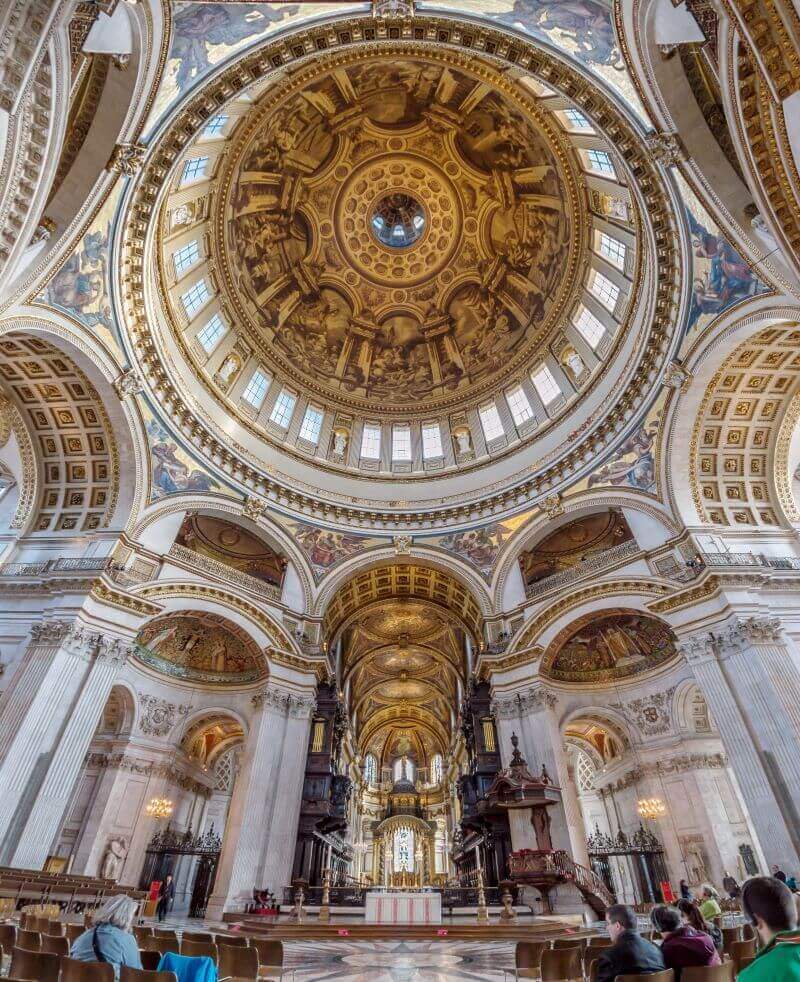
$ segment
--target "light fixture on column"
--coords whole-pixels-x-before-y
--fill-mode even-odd
[[[659,797],[654,797],[650,798],[645,798],[637,800],[637,811],[640,817],[644,819],[655,820],[662,817],[666,814],[666,806],[663,800]]]
[[[174,808],[172,801],[165,798],[154,797],[150,800],[145,809],[146,815],[157,819],[163,819],[168,818],[172,815]]]

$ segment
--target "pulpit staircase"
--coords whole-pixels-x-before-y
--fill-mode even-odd
[[[616,902],[614,896],[602,880],[592,870],[577,863],[563,850],[521,850],[509,856],[509,871],[511,879],[517,884],[528,884],[540,890],[544,897],[548,897],[551,890],[560,884],[570,882],[574,883],[586,902],[599,917],[603,917],[607,907]]]

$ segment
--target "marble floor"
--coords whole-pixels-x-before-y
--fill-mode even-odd
[[[344,982],[414,982],[421,979],[430,982],[457,982],[461,980],[511,980],[514,976],[514,945],[505,943],[458,942],[363,942],[315,941],[291,943],[285,945],[284,977],[296,982],[315,982],[319,980],[338,980]]]

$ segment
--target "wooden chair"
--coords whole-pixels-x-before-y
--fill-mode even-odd
[[[615,982],[675,982],[675,978],[673,969],[666,969],[666,970],[650,974],[642,973],[619,975],[616,978]]]
[[[144,970],[151,971],[156,971],[161,959],[161,953],[157,951],[144,950],[140,948],[140,958]]]
[[[153,927],[152,930],[153,934],[157,937],[166,938],[177,940],[177,932],[173,929],[168,929]]]
[[[153,927],[142,925],[134,925],[132,928],[132,932],[138,943],[141,945],[141,941],[145,938],[153,937]]]
[[[717,966],[691,967],[682,969],[681,976],[682,982],[734,982],[735,978],[734,970],[732,962],[725,962],[721,965]]]
[[[521,978],[538,978],[540,973],[542,956],[548,942],[523,942],[517,942],[515,954],[516,977]]]
[[[245,947],[249,945],[250,938],[248,936],[240,935],[236,935],[216,934],[216,943],[219,945],[224,944],[230,947]]]
[[[756,931],[752,924],[748,922],[742,925],[742,940],[757,940]]]
[[[246,946],[231,946],[224,944],[219,944],[219,951],[218,976],[220,980],[226,979],[235,980],[235,982],[257,982],[259,974],[259,959],[256,949]]]
[[[85,928],[79,924],[65,924],[65,933],[70,945],[85,932]]]
[[[65,956],[69,956],[70,949],[70,945],[66,937],[60,936],[57,937],[46,934],[41,936],[41,951],[53,953]]]
[[[60,958],[57,954],[38,951],[34,951],[19,947],[12,948],[9,974],[11,978],[36,982],[59,982]]]
[[[121,966],[120,971],[120,982],[178,982],[176,974],[172,972],[140,970],[126,966]]]
[[[584,946],[584,939],[580,938],[561,937],[553,940],[553,948],[556,949],[572,948],[574,947],[579,948],[582,950]]]
[[[591,961],[587,960],[585,964],[589,966],[586,971],[586,975],[588,982],[596,982],[599,963],[599,958],[594,957]]]
[[[22,929],[17,930],[16,946],[24,948],[30,951],[38,951],[41,947],[41,934],[37,931]]]
[[[584,966],[587,967],[594,961],[599,959],[607,949],[610,946],[598,946],[594,944],[590,944],[584,951]]]
[[[260,965],[259,972],[259,978],[281,978],[284,954],[282,941],[264,938],[250,937],[251,947],[257,951]]]
[[[0,946],[7,952],[16,946],[17,927],[13,924],[0,924]]]
[[[183,942],[185,940],[199,941],[214,942],[214,934],[210,932],[183,931],[181,937]]]
[[[216,964],[218,958],[218,949],[216,944],[212,942],[185,940],[182,945],[180,954],[189,957],[211,957]]]
[[[138,942],[140,947],[145,950],[154,951],[164,954],[170,952],[181,954],[179,942],[175,939],[152,936],[143,938]]]
[[[52,919],[48,919],[47,926],[45,933],[51,936],[65,936],[66,932],[66,924],[60,920]]]
[[[60,982],[114,982],[115,978],[114,969],[111,964],[96,962],[85,962],[69,958],[62,958]]]
[[[736,926],[734,927],[722,927],[723,948],[723,952],[730,953],[730,945],[734,942],[742,940],[741,931],[741,926]]]
[[[741,972],[747,967],[755,960],[755,956],[747,956],[740,959],[739,966],[739,972]]]
[[[743,958],[750,957],[755,957],[756,951],[756,943],[754,939],[738,941],[732,943],[728,953],[733,964],[736,975],[741,971],[741,962]]]
[[[581,952],[579,947],[573,947],[547,949],[543,951],[541,963],[541,982],[563,982],[563,980],[578,980],[582,982],[583,976],[581,965]]]

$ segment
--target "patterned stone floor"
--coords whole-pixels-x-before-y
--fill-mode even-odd
[[[457,982],[461,980],[501,980],[513,978],[514,946],[506,943],[448,942],[379,942],[315,941],[286,944],[283,976],[295,982],[315,982],[319,980],[339,980],[343,982],[416,982],[423,979],[432,982]]]

